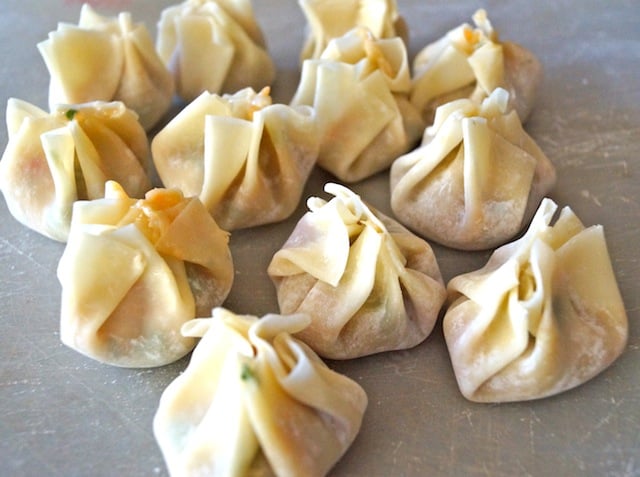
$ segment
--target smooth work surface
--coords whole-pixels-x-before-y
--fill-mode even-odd
[[[471,17],[477,7],[485,7],[501,38],[519,42],[538,55],[546,70],[533,115],[525,127],[558,168],[558,184],[550,195],[559,205],[570,205],[586,225],[603,223],[609,251],[631,324],[628,348],[613,366],[586,384],[558,396],[534,402],[488,405],[469,403],[458,392],[440,327],[418,348],[329,365],[358,381],[367,391],[370,402],[360,435],[331,476],[622,476],[640,475],[640,254],[638,250],[640,211],[640,5],[637,1],[555,0],[498,2],[398,0],[411,32],[411,54]],[[0,203],[0,465],[0,476],[161,476],[167,473],[150,428],[161,391],[187,364],[186,359],[158,370],[119,369],[95,363],[59,343],[58,327],[60,288],[54,272],[64,246],[43,237],[17,223],[9,214],[3,199]],[[68,0],[3,0],[0,18],[0,113],[3,117],[7,98],[16,97],[47,108],[48,73],[35,46],[61,21],[77,22],[80,3]],[[275,292],[265,272],[272,255],[282,244],[305,209],[304,200],[294,215],[283,223],[234,233],[230,239],[236,267],[235,285],[225,306],[238,313],[262,314],[277,311]],[[305,20],[295,0],[254,0],[256,13],[280,72],[273,90],[276,100],[288,103],[296,86]],[[165,0],[103,0],[93,2],[99,12],[132,11],[135,20],[144,21],[154,34],[161,9],[173,3]],[[489,254],[457,252],[433,246],[445,279],[481,266]],[[352,187],[366,199],[388,214],[389,191],[386,172]],[[320,195],[329,175],[318,170],[309,182],[304,195]],[[6,127],[0,127],[0,146],[6,147]]]

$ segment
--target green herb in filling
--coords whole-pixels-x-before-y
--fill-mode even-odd
[[[254,372],[251,368],[248,363],[243,363],[242,365],[240,378],[244,381],[252,380],[257,381],[257,377]]]

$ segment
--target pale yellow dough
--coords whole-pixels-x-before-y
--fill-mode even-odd
[[[134,23],[129,12],[123,12],[113,18],[100,15],[88,4],[83,4],[78,25],[60,23],[56,31],[51,32],[48,39],[37,45],[50,74],[49,103],[51,107],[60,103],[81,103],[93,101],[121,101],[136,112],[145,130],[149,130],[157,124],[170,107],[174,92],[173,78],[159,57],[150,34],[142,23]]]
[[[166,8],[162,12],[158,27],[158,34],[156,45],[159,55],[174,77],[177,94],[189,103],[203,92],[216,93],[233,93],[248,86],[258,90],[273,83],[276,72],[275,64],[268,53],[264,37],[254,15],[251,0],[187,0],[179,4]]]
[[[602,226],[585,227],[569,208],[563,208],[557,220],[551,224],[557,205],[549,199],[544,199],[525,235],[520,239],[496,250],[482,269],[453,278],[447,286],[452,301],[444,317],[443,330],[460,391],[469,400],[484,402],[498,402],[537,399],[559,393],[584,383],[608,367],[624,350],[628,335],[628,320],[609,257]]]
[[[405,153],[417,144],[425,126],[419,112],[407,99],[411,85],[409,64],[405,45],[400,38],[379,38],[369,29],[359,26],[330,41],[318,59],[308,59],[303,64],[300,82],[291,103],[293,105],[307,105],[315,108],[321,141],[318,159],[318,165],[330,172],[343,182],[352,183],[360,181],[388,168],[398,156]]]
[[[499,87],[506,89],[510,96],[509,109],[514,109],[523,123],[527,120],[533,107],[537,90],[542,78],[542,67],[540,62],[532,52],[515,43],[500,41],[484,9],[480,9],[473,16],[475,27],[465,23],[450,31],[440,39],[426,46],[415,56],[412,67],[413,74],[410,100],[415,107],[421,111],[427,124],[431,122],[438,106],[456,99],[467,98],[481,101]]]
[[[340,37],[355,28],[360,27],[368,28],[376,38],[400,38],[407,45],[409,33],[407,24],[399,13],[396,0],[297,0],[307,21],[307,36],[300,56],[302,61],[309,59],[318,59],[322,53],[332,39]]]
[[[437,261],[430,246],[390,218],[369,207],[355,194],[345,187],[330,183],[324,189],[335,197],[328,201],[318,198],[309,198],[308,203],[310,211],[302,217],[282,248],[276,252],[268,268],[268,273],[276,287],[279,306],[282,313],[305,313],[311,317],[311,324],[297,335],[323,357],[335,359],[347,359],[385,351],[410,348],[421,342],[431,333],[445,298],[445,291]]]
[[[273,104],[268,87],[259,92],[246,88],[232,95],[218,95],[204,92],[186,107],[155,136],[151,145],[153,160],[164,186],[179,188],[188,196],[198,196],[221,227],[230,231],[283,220],[293,213],[298,204],[305,184],[317,159],[319,143],[315,111],[307,106],[293,107],[280,104]]]
[[[363,389],[354,381],[329,369],[308,346],[291,336],[309,324],[309,318],[304,315],[283,315],[269,314],[261,317],[237,315],[223,308],[215,308],[211,318],[189,321],[181,328],[184,335],[201,339],[185,371],[172,382],[163,393],[154,420],[154,433],[172,476],[293,476],[320,477],[326,475],[349,447],[358,433],[367,404],[367,397]]]
[[[233,264],[228,244],[228,234],[220,229],[197,198],[186,198],[177,190],[153,189],[141,200],[131,199],[117,183],[108,181],[104,199],[75,202],[69,239],[58,266],[57,274],[62,288],[60,334],[62,342],[83,354],[104,363],[127,367],[153,367],[173,362],[188,353],[195,344],[195,340],[180,335],[180,326],[188,320],[208,314],[212,308],[221,304],[229,293],[233,280]]]
[[[57,105],[48,113],[24,101],[11,98],[7,106],[8,144],[0,162],[0,186],[11,214],[24,225],[48,237],[64,242],[68,236],[73,203],[78,200],[102,199],[106,180],[117,180],[129,195],[140,198],[152,187],[147,174],[149,162],[149,146],[147,136],[135,113],[120,102],[94,102],[70,105]]]
[[[501,245],[516,235],[533,215],[540,201],[555,184],[556,174],[554,165],[530,136],[524,130],[516,112],[508,109],[509,97],[508,91],[498,88],[480,103],[470,99],[459,99],[439,106],[432,126],[426,129],[420,147],[398,158],[391,166],[390,181],[392,210],[399,221],[421,236],[453,248],[467,250],[489,249]]]

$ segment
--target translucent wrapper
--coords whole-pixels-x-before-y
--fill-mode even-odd
[[[555,224],[550,225],[557,206],[549,199],[544,199],[526,234],[520,239],[496,250],[482,269],[453,278],[447,287],[452,301],[445,315],[443,323],[444,334],[460,390],[467,399],[483,402],[497,402],[535,399],[553,395],[580,385],[608,367],[622,352],[627,341],[628,329],[627,317],[608,254],[602,226],[585,227],[569,208],[563,208]]]
[[[508,90],[510,94],[509,108],[516,110],[522,122],[526,121],[533,107],[537,90],[542,78],[542,66],[534,54],[516,43],[500,41],[484,10],[478,10],[473,17],[475,28],[466,23],[448,32],[445,36],[423,48],[416,56],[413,63],[413,84],[410,100],[423,114],[426,121],[431,123],[435,111],[439,105],[461,98],[470,98],[480,101],[498,87]]]
[[[231,95],[202,94],[182,111],[155,136],[151,144],[153,160],[164,186],[179,188],[188,196],[198,196],[222,228],[232,230],[280,221],[288,217],[298,205],[305,184],[317,159],[319,140],[314,110],[308,107],[292,107],[271,103],[268,88],[258,93],[248,88]]]
[[[92,101],[122,101],[139,115],[141,123],[146,130],[151,129],[169,109],[174,93],[173,78],[158,55],[149,32],[142,23],[134,23],[129,12],[123,12],[113,18],[102,16],[96,13],[88,4],[83,4],[78,25],[60,23],[56,31],[51,32],[48,39],[37,45],[50,74],[49,102],[51,106],[60,103],[80,103]]]
[[[180,335],[180,325],[197,316],[206,316],[213,307],[220,305],[229,293],[233,280],[233,265],[228,243],[228,234],[220,229],[197,198],[184,198],[178,190],[153,189],[141,200],[130,199],[116,182],[108,182],[104,199],[76,202],[68,242],[58,266],[58,277],[62,287],[61,340],[68,346],[94,359],[112,365],[128,367],[145,367],[158,366],[175,361],[189,352],[195,344],[194,339]]]
[[[291,335],[308,325],[308,317],[301,315],[281,315],[269,314],[262,317],[236,315],[225,309],[213,309],[213,318],[193,320],[182,327],[183,335],[202,338],[194,351],[187,369],[171,383],[163,393],[154,421],[154,433],[172,476],[251,476],[277,475],[324,476],[347,450],[358,433],[367,403],[365,391],[352,380],[329,369],[311,349]]]
[[[411,84],[406,48],[401,38],[379,39],[368,29],[361,27],[350,30],[342,36],[331,41],[319,59],[305,61],[302,68],[301,79],[291,104],[312,106],[317,112],[321,141],[318,164],[344,182],[357,182],[388,168],[397,157],[411,149],[419,140],[425,126],[419,112],[407,99]]]
[[[164,63],[173,74],[178,95],[190,102],[205,91],[212,93],[233,93],[246,87],[251,87],[258,90],[271,84],[275,78],[276,71],[274,63],[268,52],[263,35],[256,20],[250,0],[188,0],[180,4],[169,7],[162,12],[158,27],[157,50]]]
[[[307,36],[301,54],[301,61],[308,59],[318,59],[329,42],[333,39],[341,36],[356,27],[366,27],[376,38],[389,38],[400,37],[406,44],[408,40],[408,28],[404,20],[400,15],[395,0],[343,0],[338,2],[330,0],[299,0],[298,2],[307,20]]]
[[[456,100],[439,107],[433,125],[426,129],[421,146],[396,160],[391,167],[390,182],[392,211],[402,223],[427,239],[434,240],[452,248],[468,250],[486,249],[501,245],[517,234],[533,215],[542,198],[552,189],[556,179],[555,168],[535,142],[524,130],[516,112],[512,110],[507,113],[508,93],[500,87],[481,103],[468,99]]]
[[[325,190],[335,196],[329,202],[316,197],[308,200],[310,211],[303,216],[284,245],[274,256],[267,271],[275,285],[281,313],[303,313],[311,316],[311,324],[296,335],[323,357],[335,359],[347,359],[384,351],[409,348],[422,342],[431,332],[444,302],[446,293],[437,262],[430,246],[393,220],[370,208],[354,193],[336,184],[327,184]]]
[[[0,186],[11,214],[24,225],[46,236],[59,241],[66,241],[69,230],[73,203],[78,200],[102,199],[106,180],[117,180],[129,195],[141,198],[151,187],[147,172],[149,157],[149,146],[146,134],[139,122],[136,114],[120,102],[95,102],[71,105],[57,105],[48,113],[24,101],[10,98],[7,107],[8,143],[0,162]]]

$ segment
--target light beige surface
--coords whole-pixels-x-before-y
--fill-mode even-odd
[[[399,8],[411,27],[411,53],[469,18],[478,6],[484,6],[502,37],[522,44],[537,53],[546,70],[537,105],[526,128],[557,166],[559,181],[551,196],[559,205],[570,205],[586,224],[603,223],[612,259],[630,321],[630,341],[624,354],[611,368],[583,386],[555,397],[528,403],[489,405],[468,403],[458,392],[440,327],[421,345],[411,350],[383,354],[329,365],[359,381],[370,397],[362,431],[351,449],[330,474],[336,476],[385,476],[640,475],[640,330],[638,223],[640,216],[640,9],[636,1],[490,1],[482,5],[471,1],[438,2],[399,0]],[[64,246],[23,228],[9,215],[4,201],[0,201],[0,412],[0,475],[50,476],[167,475],[164,464],[151,432],[151,422],[162,389],[187,365],[185,360],[160,369],[130,370],[102,366],[61,345],[58,332],[60,288],[54,273]],[[13,96],[46,108],[48,75],[35,46],[62,20],[76,22],[80,4],[72,0],[4,0],[0,22],[0,106]],[[237,269],[235,285],[225,306],[236,312],[258,314],[276,311],[275,292],[266,275],[266,266],[305,209],[303,202],[292,218],[284,223],[233,233],[231,244]],[[298,80],[298,55],[302,45],[304,20],[295,0],[255,0],[256,12],[280,72],[273,91],[277,100],[288,103]],[[126,9],[153,29],[163,7],[173,2],[150,0],[95,0],[96,7],[107,14]],[[489,254],[457,252],[433,246],[445,279],[481,266]],[[366,200],[389,214],[387,174],[383,173],[354,187]],[[319,171],[312,176],[304,195],[319,195],[329,175]],[[0,144],[6,145],[6,129],[1,128]]]

